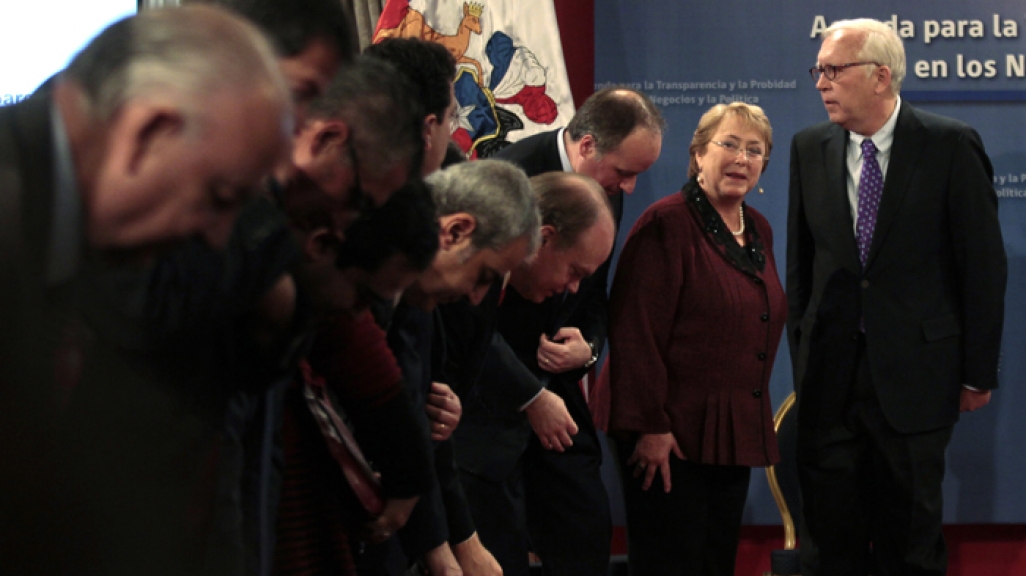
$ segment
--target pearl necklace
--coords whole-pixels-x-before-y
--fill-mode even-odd
[[[745,224],[744,215],[743,204],[739,205],[740,224],[740,228],[737,232],[731,231],[732,235],[737,236],[741,236],[745,231]]]

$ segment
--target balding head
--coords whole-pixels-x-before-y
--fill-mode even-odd
[[[567,291],[575,294],[582,280],[596,271],[611,253],[615,236],[615,226],[610,202],[604,191],[592,178],[579,174],[560,172],[554,172],[532,177],[531,183],[537,197],[542,219],[542,244],[536,255],[514,270],[509,282],[524,298],[537,302]]]
[[[288,91],[270,44],[254,26],[224,10],[200,6],[146,11],[109,26],[75,57],[56,82],[54,98],[70,142],[86,215],[86,236],[95,247],[142,248],[198,234],[215,246],[224,242],[241,202],[249,198],[286,154],[292,127],[292,113]]]

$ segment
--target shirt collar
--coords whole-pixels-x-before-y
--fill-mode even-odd
[[[570,162],[566,148],[564,137],[566,128],[560,128],[557,134],[557,145],[563,172],[574,172]]]

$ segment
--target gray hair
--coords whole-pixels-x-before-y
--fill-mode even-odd
[[[61,76],[80,85],[86,95],[88,112],[97,120],[107,121],[128,101],[139,98],[172,98],[190,115],[201,113],[204,107],[200,98],[228,88],[266,91],[280,101],[288,117],[292,117],[290,93],[278,65],[272,46],[256,27],[222,9],[205,6],[191,6],[147,10],[114,23],[103,31],[73,58]]]
[[[890,88],[893,95],[897,96],[900,92],[901,86],[906,75],[906,57],[902,41],[894,29],[887,24],[873,19],[862,18],[862,19],[843,20],[832,23],[823,33],[823,39],[836,31],[847,30],[861,33],[863,38],[857,57],[859,61],[874,62],[888,67],[891,72],[891,79]],[[868,68],[866,72],[867,76],[872,75],[874,69]]]
[[[440,217],[462,212],[472,215],[478,221],[471,240],[474,250],[487,248],[499,250],[520,237],[527,237],[529,241],[529,251],[533,253],[540,241],[541,218],[536,198],[526,174],[518,167],[508,162],[491,159],[456,164],[432,174],[425,180],[431,189],[436,208],[436,214]]]

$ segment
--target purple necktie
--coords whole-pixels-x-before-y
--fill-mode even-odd
[[[858,190],[857,242],[858,246],[860,261],[864,267],[868,255],[876,222],[883,186],[883,176],[875,155],[878,150],[871,139],[865,138],[861,145],[863,153],[863,161]]]

